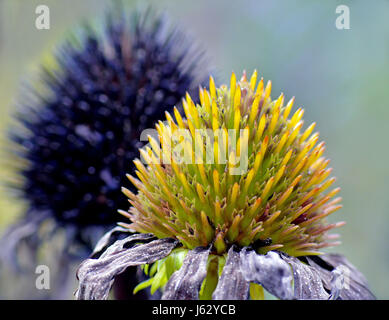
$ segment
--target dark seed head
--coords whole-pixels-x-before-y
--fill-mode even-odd
[[[200,54],[196,53],[177,31],[166,32],[164,19],[148,13],[142,15],[136,14],[127,19],[120,15],[110,15],[105,21],[102,33],[86,28],[76,40],[69,41],[62,45],[54,56],[55,67],[44,67],[41,74],[41,82],[31,90],[35,101],[23,99],[20,104],[22,110],[17,119],[28,132],[13,130],[12,138],[22,149],[22,156],[29,164],[18,171],[24,182],[17,187],[23,198],[27,199],[32,212],[49,210],[58,223],[64,225],[76,225],[81,233],[83,227],[93,225],[108,226],[114,224],[120,216],[115,213],[118,208],[126,207],[127,199],[120,192],[121,185],[131,186],[125,180],[125,173],[133,171],[133,161],[143,143],[140,139],[140,134],[145,129],[154,127],[156,121],[162,118],[165,112],[178,104],[187,91],[196,94],[198,87],[208,75],[198,64]]]

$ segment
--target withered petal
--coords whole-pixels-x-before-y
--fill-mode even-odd
[[[198,247],[188,252],[184,260],[181,268],[175,272],[174,272],[166,285],[162,298],[164,300],[197,300],[198,298],[200,287],[207,274],[207,264],[210,248],[208,247]]]
[[[110,290],[114,281],[115,276],[125,271],[128,267],[152,263],[165,257],[170,254],[173,249],[177,246],[178,241],[172,238],[158,239],[145,244],[135,244],[138,242],[153,238],[152,235],[138,234],[127,237],[126,239],[117,241],[112,245],[97,259],[87,259],[81,264],[77,272],[77,277],[79,280],[79,286],[75,294],[77,299],[82,300],[103,300],[107,299]],[[129,248],[127,247],[135,245]]]
[[[292,267],[293,271],[294,285],[294,299],[303,300],[327,300],[330,298],[330,294],[325,290],[320,274],[315,268],[302,262],[298,259],[290,256],[283,253],[281,255],[282,259],[288,263]]]
[[[235,246],[233,246],[229,249],[226,262],[216,288],[212,296],[213,300],[245,300],[248,298],[249,286],[249,282],[245,278],[240,267],[241,263],[240,255]]]
[[[325,287],[331,292],[331,299],[352,300],[372,300],[376,299],[373,293],[369,290],[367,281],[363,274],[359,271],[343,256],[339,254],[325,254],[320,256],[310,257],[305,257],[308,263],[318,271]]]
[[[109,231],[104,234],[99,240],[90,256],[90,258],[98,258],[103,252],[105,250],[116,241],[121,239],[121,237],[126,236],[130,235],[128,234],[133,234],[133,232],[126,228],[118,226],[116,226],[116,227]],[[149,239],[150,237],[146,238]]]
[[[291,268],[288,263],[282,260],[278,252],[270,251],[265,255],[258,254],[253,250],[249,250],[245,248],[240,253],[241,265],[241,269],[246,280],[250,282],[254,282],[263,286],[271,294],[281,299],[293,299],[293,292],[292,283],[293,277]]]
[[[35,256],[35,251],[42,240],[39,236],[35,237],[38,233],[38,231],[43,221],[49,217],[49,211],[31,212],[25,216],[26,217],[8,228],[2,236],[0,240],[0,247],[2,248],[0,252],[0,262],[7,264],[16,270],[21,271],[21,267],[18,258],[19,247],[23,241],[27,241],[30,249],[34,252],[33,256]]]

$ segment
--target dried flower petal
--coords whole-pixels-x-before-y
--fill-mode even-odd
[[[317,270],[318,270],[325,287],[330,290],[335,299],[348,300],[372,300],[376,299],[373,293],[369,290],[367,281],[361,272],[360,272],[343,256],[339,254],[325,254],[319,256],[311,257],[307,257],[307,262]],[[341,279],[339,276],[341,273]]]
[[[24,218],[6,230],[5,234],[3,234],[0,240],[0,247],[2,248],[0,252],[0,261],[10,265],[16,270],[21,270],[20,262],[18,260],[17,255],[18,251],[17,248],[23,240],[29,243],[36,242],[35,245],[36,248],[41,240],[38,236],[35,240],[31,239],[34,236],[36,236],[40,227],[42,222],[49,216],[49,211],[42,211],[40,212],[31,212]],[[32,252],[34,257],[36,252]],[[31,245],[31,249],[35,251],[32,247]]]
[[[227,259],[225,264],[217,286],[212,296],[213,300],[244,300],[248,298],[249,288],[249,283],[244,276],[240,266],[241,266],[241,258],[240,254],[235,246],[233,246],[229,249]]]
[[[98,258],[104,251],[105,250],[115,242],[118,240],[122,240],[119,238],[126,236],[131,232],[129,229],[118,226],[117,226],[103,235],[99,240],[90,256],[90,258]],[[145,240],[149,239],[149,235],[146,234]],[[142,237],[138,238],[136,238],[140,240]]]
[[[293,292],[292,283],[293,279],[291,267],[281,258],[279,253],[270,250],[266,255],[260,255],[252,250],[248,250],[245,248],[240,252],[241,262],[241,268],[246,281],[254,282],[263,286],[271,294],[281,299],[293,299]]]
[[[162,299],[167,300],[197,300],[200,288],[201,285],[207,273],[207,264],[210,248],[198,247],[190,251],[189,251],[184,260],[182,267],[172,275],[170,279],[166,285]]]
[[[307,299],[312,300],[320,300],[324,299],[327,300],[330,296],[328,292],[324,289],[320,274],[315,268],[305,264],[296,258],[289,256],[283,253],[281,256],[283,260],[290,264],[293,270],[294,286],[294,299],[305,300]]]
[[[115,276],[125,271],[128,267],[146,264],[159,260],[167,256],[176,246],[178,242],[170,238],[154,240],[148,243],[139,245],[126,249],[130,245],[143,240],[152,239],[151,235],[134,235],[125,239],[117,241],[112,245],[97,259],[87,259],[81,264],[77,272],[77,277],[79,280],[79,286],[76,295],[77,299],[100,300],[107,299],[109,292],[114,281]]]

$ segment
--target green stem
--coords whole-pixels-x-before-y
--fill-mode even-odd
[[[214,291],[217,285],[218,281],[218,260],[219,260],[217,256],[211,256],[208,262],[207,275],[203,283],[202,287],[200,291],[199,298],[201,300],[211,300],[212,298],[212,294]]]

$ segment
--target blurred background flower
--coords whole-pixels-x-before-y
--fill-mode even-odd
[[[265,79],[273,79],[273,92],[284,92],[286,96],[297,96],[295,106],[304,108],[306,123],[317,121],[321,138],[326,141],[326,155],[331,159],[338,185],[342,187],[343,207],[337,216],[348,223],[339,230],[343,244],[336,248],[336,252],[343,253],[367,277],[371,289],[378,298],[389,298],[389,251],[387,247],[389,218],[388,211],[389,170],[387,163],[389,152],[387,145],[387,119],[389,111],[386,95],[389,79],[389,32],[387,16],[389,2],[384,0],[369,2],[343,1],[350,8],[351,30],[338,30],[335,26],[337,1],[309,1],[222,0],[205,1],[147,0],[141,3],[150,3],[166,12],[203,44],[217,69],[220,82],[228,83],[228,76],[233,71],[258,69]],[[103,12],[109,1],[100,0],[66,1],[52,0],[24,1],[2,0],[0,5],[0,109],[3,115],[0,119],[2,148],[10,113],[14,111],[12,100],[17,94],[20,82],[37,66],[43,52],[50,51],[64,33],[81,19],[93,17]],[[0,193],[0,224],[2,230],[23,212],[24,203],[12,200],[3,188]],[[39,4],[49,5],[51,12],[51,29],[39,31],[34,28],[35,8]],[[1,284],[0,295],[11,297],[17,283],[9,281]],[[5,164],[0,169],[1,181],[7,177],[8,170]],[[136,5],[137,1],[125,1],[131,6]],[[32,274],[31,279],[34,284],[36,275]]]
[[[180,105],[186,92],[197,95],[199,85],[203,84],[211,72],[205,65],[202,51],[182,33],[167,23],[166,18],[150,9],[129,11],[120,6],[107,6],[107,13],[92,25],[88,20],[85,28],[79,28],[58,47],[49,61],[44,62],[36,79],[27,83],[20,91],[16,100],[15,122],[11,124],[10,139],[6,144],[10,151],[4,156],[10,163],[10,171],[16,176],[8,182],[16,201],[23,200],[27,202],[27,207],[22,219],[7,229],[0,241],[2,263],[10,264],[16,269],[26,272],[26,268],[21,268],[21,248],[29,249],[30,259],[29,267],[33,270],[40,262],[39,255],[46,257],[46,251],[59,241],[55,236],[62,233],[62,246],[51,259],[57,262],[54,284],[48,297],[57,299],[67,297],[63,294],[69,275],[68,268],[72,261],[78,262],[88,257],[99,237],[114,226],[118,218],[116,214],[117,209],[128,202],[121,194],[126,172],[133,170],[133,161],[144,142],[143,131],[153,127],[166,111]],[[24,290],[23,297],[29,297],[29,290]],[[128,276],[126,280],[128,286],[133,276]]]

